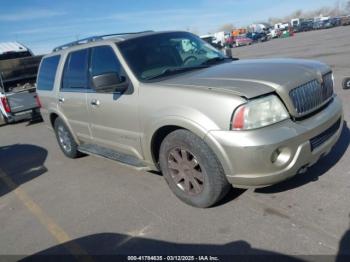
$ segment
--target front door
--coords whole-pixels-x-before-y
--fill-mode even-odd
[[[93,140],[96,144],[127,154],[142,158],[138,117],[138,98],[136,92],[134,92],[132,85],[115,54],[111,46],[99,46],[91,48],[90,77],[91,92],[87,92],[87,103],[90,116],[90,124]],[[91,78],[95,76],[106,74],[107,73],[117,73],[120,78],[130,82],[127,91],[120,93],[111,92],[105,93],[98,92],[93,91]]]

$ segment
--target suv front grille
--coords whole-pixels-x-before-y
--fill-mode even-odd
[[[323,75],[323,82],[321,85],[317,80],[313,80],[290,91],[290,97],[292,101],[296,111],[300,115],[302,115],[310,112],[319,107],[323,104],[333,96],[333,85],[332,72]]]
[[[317,136],[311,139],[310,138],[311,151],[312,151],[323,144],[325,142],[335,134],[339,128],[341,123],[341,119],[338,120],[338,121],[329,128]]]

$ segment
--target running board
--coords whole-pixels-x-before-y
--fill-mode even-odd
[[[103,157],[109,159],[140,169],[147,169],[147,167],[142,161],[137,158],[133,156],[118,152],[107,148],[92,144],[81,144],[83,145],[79,145],[78,150],[83,153],[87,154],[91,154]]]

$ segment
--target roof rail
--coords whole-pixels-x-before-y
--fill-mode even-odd
[[[77,40],[63,45],[57,47],[53,49],[53,53],[54,52],[70,47],[87,43],[102,40],[108,37],[125,35],[138,34],[144,33],[153,32],[152,30],[148,30],[148,31],[135,32],[123,33],[107,34],[103,35],[93,36]]]

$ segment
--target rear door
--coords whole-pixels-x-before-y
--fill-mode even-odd
[[[74,132],[79,139],[85,141],[89,141],[91,137],[90,133],[88,112],[86,104],[88,83],[89,49],[81,49],[83,50],[74,51],[68,54],[64,67],[61,86],[58,97],[58,105],[59,109],[67,119]]]
[[[137,95],[133,90],[132,85],[115,54],[111,46],[104,45],[91,48],[90,77],[91,92],[87,92],[87,105],[90,113],[91,129],[94,142],[99,145],[127,154],[141,158],[141,149],[139,128],[138,119],[138,99]],[[128,90],[123,93],[97,93],[93,91],[91,79],[94,76],[101,75],[108,73],[118,73],[119,76],[129,82]]]

